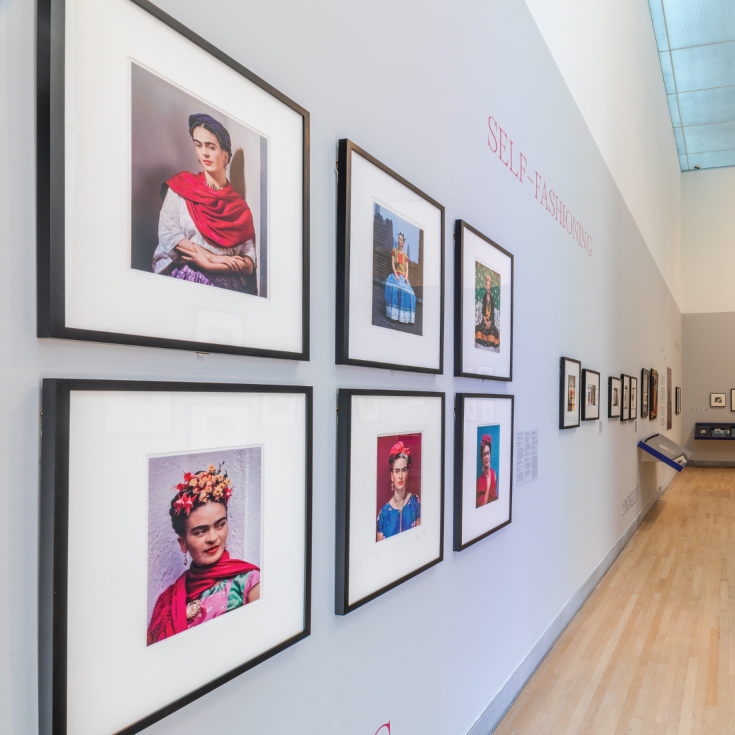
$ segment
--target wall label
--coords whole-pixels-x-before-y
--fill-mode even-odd
[[[623,512],[622,515],[625,516],[632,507],[638,502],[639,498],[639,487],[637,484],[634,491],[627,496],[622,502],[622,508]]]
[[[592,255],[592,236],[583,228],[581,224],[551,187],[537,170],[533,169],[533,177],[529,173],[527,159],[509,136],[507,131],[503,129],[494,117],[490,116],[488,120],[488,134],[487,143],[490,150],[515,177],[522,184],[528,183],[532,185],[530,189],[538,203],[542,205],[550,215],[578,244],[591,257]]]
[[[534,481],[538,479],[538,430],[516,432],[516,450],[515,454],[516,464],[516,487]]]

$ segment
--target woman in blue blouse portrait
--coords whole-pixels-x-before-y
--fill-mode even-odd
[[[390,499],[381,509],[377,519],[377,542],[420,525],[421,511],[419,497],[407,491],[411,464],[411,449],[399,440],[391,449],[389,457],[389,470],[393,495]]]

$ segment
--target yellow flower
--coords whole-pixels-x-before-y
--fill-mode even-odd
[[[220,484],[223,480],[223,476],[220,474],[218,474],[214,479],[218,482],[220,482]]]
[[[210,464],[208,468],[208,472],[210,473],[214,473],[215,472],[215,468],[214,465]]]
[[[197,478],[192,478],[192,479],[189,484],[193,487],[198,487],[198,483],[199,485]]]
[[[201,502],[203,502],[207,501],[207,493],[206,491],[202,491],[200,494],[199,498]]]
[[[231,484],[230,478],[228,477],[224,479],[224,483],[227,487],[228,486]]]
[[[223,491],[220,486],[218,486],[214,489],[213,493],[215,497],[221,497],[223,493]]]

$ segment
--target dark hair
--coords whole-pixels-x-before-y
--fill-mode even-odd
[[[171,519],[173,530],[179,538],[184,538],[186,534],[186,522],[188,514],[181,512],[177,512],[173,504],[178,500],[178,495],[175,495],[171,502],[171,506],[169,512]],[[210,496],[207,501],[201,502],[197,496],[192,507],[192,511],[210,502],[216,502],[222,504],[227,510],[227,503],[225,497],[220,497]]]
[[[194,130],[199,127],[203,127],[217,138],[221,148],[228,153],[228,163],[231,161],[232,155],[230,135],[226,128],[213,117],[204,113],[198,113],[189,116],[189,131],[192,138]]]
[[[391,471],[392,471],[395,460],[401,458],[405,458],[407,461],[407,467],[410,468],[411,464],[411,455],[405,452],[397,452],[389,456],[389,467]]]

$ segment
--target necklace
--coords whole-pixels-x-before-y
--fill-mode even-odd
[[[398,509],[399,513],[399,532],[403,531],[402,526],[402,511],[406,504],[409,497],[409,493],[406,493],[403,502],[399,503],[397,499],[395,493],[393,499]]]
[[[215,191],[219,191],[223,189],[225,187],[218,187],[214,185],[209,183],[205,177],[205,184],[211,189]]]

